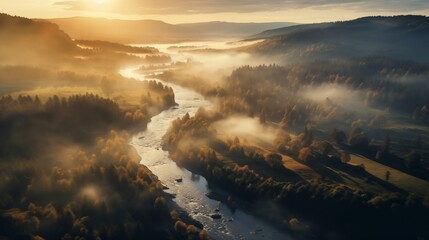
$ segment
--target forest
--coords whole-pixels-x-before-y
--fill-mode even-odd
[[[421,15],[373,16],[319,23],[265,22],[234,23],[221,21],[172,24],[156,20],[139,20],[86,17],[31,19],[0,12],[0,239],[295,239],[299,240],[316,239],[429,239],[429,87],[427,83],[429,76],[429,17]],[[104,8],[96,13],[102,15],[114,3],[105,0],[80,5],[78,0],[52,4],[58,6],[68,6],[76,11],[86,6]]]
[[[145,130],[152,116],[162,111],[176,105],[173,89],[155,81],[140,81],[123,77],[116,73],[121,66],[146,61],[127,53],[159,53],[156,49],[131,47],[116,43],[84,41],[73,41],[55,25],[47,22],[36,22],[29,19],[2,14],[0,20],[1,62],[0,133],[0,163],[1,167],[0,206],[1,238],[10,239],[190,239],[208,239],[207,233],[186,222],[176,211],[158,178],[147,168],[139,163],[140,157],[129,144],[131,134]],[[30,41],[40,41],[38,47],[34,48]],[[81,48],[77,45],[85,45],[89,48]]]
[[[429,198],[399,191],[384,183],[379,184],[387,189],[383,193],[369,191],[359,184],[353,185],[347,183],[334,171],[339,169],[357,178],[365,178],[367,183],[379,181],[366,171],[364,166],[349,165],[350,157],[346,152],[339,153],[331,143],[314,139],[310,130],[306,127],[304,132],[296,136],[289,136],[280,127],[278,135],[269,150],[259,148],[246,139],[234,138],[225,138],[217,132],[213,125],[223,117],[220,112],[209,112],[201,110],[193,117],[185,116],[181,119],[177,119],[164,137],[163,146],[170,151],[172,158],[180,165],[193,170],[207,178],[209,182],[226,190],[230,196],[226,201],[232,208],[236,208],[241,199],[247,199],[253,206],[252,211],[284,229],[288,229],[301,238],[329,238],[330,231],[340,229],[339,236],[355,239],[362,239],[370,235],[375,238],[390,239],[413,239],[419,236],[427,236],[424,219],[429,215]],[[283,162],[283,154],[296,158],[301,163],[316,171],[319,177],[309,180],[297,175],[293,166]],[[267,211],[264,206],[274,204],[275,211]],[[291,218],[295,215],[302,215],[301,223],[295,218]],[[311,219],[312,223],[305,223],[306,219]],[[349,141],[352,146],[354,141],[352,137]],[[359,231],[356,231],[355,225],[359,225]],[[335,132],[335,136],[342,135]]]
[[[290,232],[298,239],[425,239],[429,235],[424,225],[428,216],[428,170],[427,133],[428,115],[427,80],[429,67],[426,60],[414,49],[405,43],[409,41],[427,51],[422,41],[426,39],[427,17],[410,16],[364,18],[351,21],[288,27],[256,35],[264,41],[249,46],[226,50],[214,49],[197,52],[190,50],[189,54],[200,54],[208,58],[225,55],[242,60],[240,65],[228,65],[211,68],[200,60],[188,61],[156,76],[162,80],[193,88],[215,103],[211,109],[201,109],[194,117],[187,115],[174,121],[163,140],[163,146],[176,163],[204,176],[214,188],[225,190],[226,194],[215,193],[210,196],[222,201],[233,209],[246,209]],[[398,50],[383,50],[380,46],[376,52],[363,49],[373,44],[382,44],[384,38],[377,38],[379,28],[386,29],[387,35],[407,31],[408,35],[389,43],[385,48],[394,47]],[[351,29],[359,32],[358,39],[368,37],[344,52],[344,45],[353,43]],[[328,42],[333,46],[325,48],[314,47]],[[273,64],[258,64],[268,59],[275,60]],[[396,55],[403,52],[408,54],[400,58]],[[334,41],[332,36],[343,36]]]

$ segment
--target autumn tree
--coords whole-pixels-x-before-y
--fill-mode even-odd
[[[413,169],[415,169],[421,166],[421,155],[415,150],[411,150],[406,156],[405,160],[405,164],[408,168]]]
[[[381,151],[386,154],[390,153],[389,152],[390,146],[390,138],[389,134],[387,134],[384,139]]]
[[[331,135],[332,139],[336,142],[335,143],[339,144],[343,144],[347,142],[347,138],[346,134],[342,131],[335,128],[334,128],[332,132],[331,131]]]
[[[349,144],[355,147],[364,148],[368,147],[369,141],[367,135],[367,134],[364,130],[359,127],[356,127],[352,129],[352,130],[349,137]]]

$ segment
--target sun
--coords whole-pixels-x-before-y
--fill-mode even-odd
[[[106,3],[106,0],[95,0],[95,3],[98,5],[102,5]]]

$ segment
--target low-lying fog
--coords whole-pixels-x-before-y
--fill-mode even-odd
[[[265,125],[261,125],[259,118],[253,118],[242,116],[235,116],[217,122],[213,125],[218,131],[219,133],[223,133],[227,134],[231,136],[237,136],[237,137],[251,140],[262,141],[266,143],[272,143],[276,136],[276,129]]]
[[[195,65],[188,66],[187,70],[190,74],[194,74],[207,80],[212,81],[220,77],[229,75],[233,69],[245,65],[249,65],[254,66],[264,64],[273,64],[278,63],[271,59],[259,57],[257,57],[248,53],[235,51],[228,51],[236,48],[248,46],[260,42],[260,40],[255,41],[241,41],[221,42],[217,41],[201,42],[186,42],[174,44],[155,44],[149,46],[159,49],[161,53],[166,53],[171,57],[172,63],[186,63],[193,62]],[[135,46],[148,46],[146,45],[132,45]]]
[[[352,111],[361,115],[367,115],[371,109],[371,108],[365,105],[365,93],[360,90],[353,90],[344,86],[337,84],[324,84],[319,86],[307,86],[298,94],[308,99],[318,103],[323,104],[324,103],[341,107]]]

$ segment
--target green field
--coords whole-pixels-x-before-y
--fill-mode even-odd
[[[392,168],[368,159],[362,156],[352,154],[351,157],[351,163],[358,164],[364,164],[367,172],[375,176],[380,179],[385,180],[385,172],[388,171],[391,173],[390,177],[389,182],[403,190],[421,195],[425,195],[429,194],[429,182],[413,176]]]

